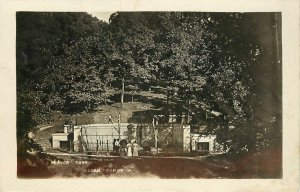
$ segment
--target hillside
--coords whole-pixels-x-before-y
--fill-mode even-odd
[[[121,119],[121,123],[133,123],[148,122],[152,120],[152,114],[158,113],[157,114],[161,113],[162,108],[154,103],[164,98],[164,94],[157,94],[150,91],[143,91],[134,95],[135,101],[133,102],[127,102],[122,105],[118,102],[108,105],[104,105],[96,111],[92,113],[87,113],[75,115],[63,114],[60,112],[53,112],[53,122],[46,125],[39,125],[35,137],[37,142],[42,146],[44,150],[50,150],[51,146],[49,140],[51,138],[51,134],[57,132],[63,132],[63,126],[66,121],[72,121],[75,125],[77,117],[77,123],[78,125],[91,124],[95,124],[108,123],[108,115],[111,114],[114,122],[118,122],[118,115],[120,112]]]

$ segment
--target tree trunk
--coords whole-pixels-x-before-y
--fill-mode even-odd
[[[167,89],[167,106],[169,109],[169,91]]]
[[[122,78],[122,87],[121,100],[121,106],[123,106],[124,100],[125,84],[124,79],[124,78]]]
[[[190,120],[190,105],[191,101],[192,100],[188,99],[188,106],[187,119],[187,124],[189,124]]]
[[[174,122],[173,118],[174,114],[172,109],[172,114],[171,112],[172,116],[172,119],[171,117],[172,122],[171,126],[172,124],[172,144],[174,144]]]

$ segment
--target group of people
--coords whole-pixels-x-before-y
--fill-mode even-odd
[[[127,156],[138,156],[138,143],[137,145],[136,141],[134,141],[133,144],[130,142],[128,143],[126,147],[127,149]]]
[[[134,156],[138,156],[138,143],[137,145],[136,141],[130,141],[127,143],[126,139],[119,141],[119,139],[115,139],[114,142],[114,148],[115,152],[120,153],[120,156],[127,156],[129,157]]]
[[[127,142],[127,140],[123,139],[124,140],[114,139],[113,144],[113,149],[116,153],[120,153],[120,156],[130,156],[128,157],[134,156],[138,156],[138,145],[135,140],[134,140]],[[113,118],[111,114],[109,114],[108,119],[108,124],[113,124]],[[118,117],[118,123],[120,123],[120,118],[121,114],[119,112]]]

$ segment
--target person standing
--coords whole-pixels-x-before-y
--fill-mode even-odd
[[[120,142],[120,156],[122,156],[122,157],[127,155],[127,141],[125,139],[121,139],[123,140],[120,140],[119,144]]]
[[[120,156],[122,157],[126,156],[127,150],[127,148],[122,146],[121,145],[120,152]]]
[[[117,153],[119,153],[120,145],[119,139],[116,139],[115,144],[115,149]]]
[[[132,145],[130,141],[129,142],[127,145],[127,156],[131,157],[132,155]]]
[[[113,115],[109,114],[108,119],[108,125],[109,123],[113,124],[112,116]]]
[[[113,151],[117,150],[116,149],[116,145],[115,147],[116,141],[116,139],[114,137],[113,144]]]
[[[133,148],[133,156],[138,156],[138,143],[137,145],[136,141],[134,141]]]

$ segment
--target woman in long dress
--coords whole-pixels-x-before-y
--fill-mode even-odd
[[[136,140],[133,145],[133,156],[138,156],[138,143],[137,145]]]
[[[127,156],[132,156],[132,144],[129,142],[127,145]]]

